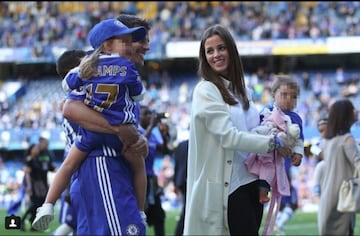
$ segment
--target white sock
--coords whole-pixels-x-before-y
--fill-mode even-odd
[[[279,227],[283,227],[287,221],[291,219],[293,215],[293,210],[289,207],[288,206],[284,208],[282,212],[279,212],[279,214],[276,220],[276,225]]]
[[[69,225],[65,224],[61,224],[52,234],[54,236],[61,236],[68,235],[73,232],[73,230]]]

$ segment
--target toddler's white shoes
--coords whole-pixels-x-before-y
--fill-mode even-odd
[[[54,218],[54,208],[53,204],[49,203],[44,203],[42,206],[37,209],[37,212],[36,217],[32,224],[32,227],[35,229],[40,231],[45,230],[48,228],[49,224]]]

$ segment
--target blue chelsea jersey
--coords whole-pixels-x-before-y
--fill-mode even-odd
[[[79,66],[69,72],[63,81],[63,88],[67,91],[75,89],[83,86],[86,92],[86,97],[83,102],[95,110],[102,113],[111,125],[115,125],[125,123],[138,123],[136,112],[136,102],[142,99],[145,91],[139,74],[134,64],[130,61],[117,55],[100,55],[97,67],[97,74],[88,80],[82,79],[78,77]]]

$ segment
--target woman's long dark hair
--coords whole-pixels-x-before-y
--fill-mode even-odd
[[[247,96],[245,84],[244,74],[243,67],[239,53],[235,42],[230,32],[224,27],[221,25],[217,24],[210,27],[203,33],[201,40],[199,54],[199,64],[198,73],[200,77],[215,84],[219,90],[225,102],[230,105],[233,105],[239,103],[236,99],[227,89],[220,78],[220,75],[218,74],[211,68],[206,59],[205,44],[206,40],[214,35],[218,35],[223,39],[228,51],[229,55],[229,59],[228,74],[227,78],[231,83],[231,89],[233,93],[241,98],[242,103],[244,110],[249,110],[249,100]]]
[[[328,118],[328,125],[324,136],[325,136],[326,139],[330,139],[338,135],[342,135],[347,133],[350,132],[351,127],[354,123],[355,122],[354,111],[354,107],[351,101],[347,99],[341,99],[332,104],[330,108],[330,110]]]

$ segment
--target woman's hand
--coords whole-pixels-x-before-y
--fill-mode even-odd
[[[276,134],[273,138],[273,143],[275,150],[277,150],[282,157],[290,157],[292,154],[292,150],[289,146],[285,145],[285,144]]]
[[[301,163],[302,159],[302,155],[295,153],[294,153],[291,158],[291,161],[292,165],[297,166],[299,166]]]
[[[290,157],[292,155],[292,151],[290,147],[284,146],[282,147],[277,147],[277,149],[279,153],[282,157]]]

